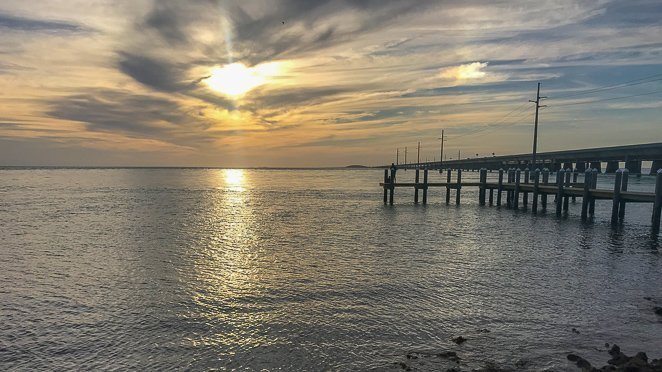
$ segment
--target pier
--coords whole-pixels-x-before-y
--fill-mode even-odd
[[[432,187],[445,188],[445,204],[451,204],[451,194],[455,193],[455,204],[460,204],[462,187],[475,187],[479,189],[479,204],[502,206],[503,196],[505,192],[505,207],[512,209],[530,210],[534,214],[548,210],[548,196],[555,195],[553,208],[557,216],[568,212],[570,198],[574,201],[578,198],[582,199],[581,219],[586,220],[594,216],[595,200],[612,200],[611,224],[616,225],[624,220],[627,203],[651,203],[653,207],[651,219],[652,228],[655,233],[659,232],[662,213],[662,168],[656,171],[655,193],[628,191],[628,180],[630,172],[628,169],[617,169],[613,189],[597,189],[597,180],[600,173],[597,168],[588,168],[582,172],[568,168],[552,172],[547,168],[534,170],[513,168],[507,170],[499,169],[497,179],[488,181],[488,168],[479,169],[479,182],[462,182],[462,168],[455,170],[455,181],[453,181],[453,170],[446,169],[446,182],[429,182],[429,168],[415,169],[415,183],[398,183],[396,178],[397,166],[384,170],[384,181],[379,185],[383,187],[384,204],[394,205],[394,195],[397,188],[414,188],[414,203],[418,204],[419,200],[426,205],[428,200],[428,189]],[[550,183],[550,176],[553,172],[557,177]],[[579,183],[580,173],[582,179]]]
[[[628,169],[631,174],[642,174],[642,161],[653,161],[649,174],[654,175],[662,166],[662,143],[650,143],[631,145],[559,151],[537,153],[535,157],[536,161],[533,165],[533,154],[524,154],[460,159],[418,163],[400,164],[398,168],[407,169],[425,168],[430,169],[444,169],[449,168],[476,171],[482,168],[493,170],[515,168],[523,170],[527,168],[532,170],[537,168],[542,169],[546,168],[555,172],[561,169],[577,169],[580,173],[590,168],[602,172],[602,163],[606,163],[605,173],[615,173],[619,168],[619,162],[624,162],[624,168]]]

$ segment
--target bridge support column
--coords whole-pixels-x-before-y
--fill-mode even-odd
[[[573,169],[573,163],[571,162],[564,162],[563,165],[563,169],[568,170],[568,169],[571,170]]]
[[[607,164],[606,168],[605,173],[611,174],[616,173],[616,172],[619,168],[619,162],[617,161],[608,161]]]
[[[551,168],[550,171],[555,172],[557,172],[562,169],[562,164],[559,162],[554,162],[551,164]]]
[[[596,169],[598,173],[601,173],[602,171],[601,166],[601,162],[597,161],[599,162],[590,162],[590,166],[592,169]]]
[[[586,162],[584,161],[577,161],[576,164],[576,171],[579,172],[585,172],[586,168]]]
[[[650,175],[656,175],[658,170],[661,169],[662,169],[662,160],[653,160],[652,163],[650,171]]]
[[[630,160],[625,162],[625,168],[632,174],[638,175],[642,173],[641,171],[642,163],[640,160]]]

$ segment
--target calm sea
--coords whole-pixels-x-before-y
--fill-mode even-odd
[[[441,191],[432,190],[429,206],[413,205],[411,190],[398,190],[395,207],[384,206],[378,183],[384,174],[378,170],[82,169],[2,169],[0,181],[0,370],[196,370],[219,369],[264,370],[369,370],[400,369],[402,364],[427,371],[459,366],[438,353],[456,351],[463,371],[489,363],[526,370],[570,370],[565,354],[574,351],[601,365],[608,359],[604,343],[618,343],[627,354],[643,351],[656,358],[662,357],[662,318],[653,313],[653,306],[662,304],[662,261],[659,238],[650,232],[651,205],[628,205],[625,225],[615,230],[609,227],[610,202],[598,202],[595,221],[583,224],[579,217],[580,203],[571,204],[570,215],[557,219],[553,212],[534,216],[528,212],[478,206],[476,190],[464,189],[461,207],[443,205]],[[651,190],[652,178],[632,178],[631,189]],[[413,178],[413,172],[399,171],[399,180]],[[461,335],[469,341],[457,346],[451,339]],[[603,176],[605,189],[610,187],[609,177]],[[465,180],[477,174],[465,173]]]

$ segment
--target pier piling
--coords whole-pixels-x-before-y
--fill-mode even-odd
[[[658,169],[656,177],[655,195],[655,199],[653,207],[652,219],[653,231],[658,232],[660,228],[660,223],[662,212],[662,169]]]
[[[426,167],[423,172],[423,195],[422,202],[425,206],[427,203],[428,181],[428,170]]]
[[[621,190],[621,185],[622,177],[623,173],[621,169],[618,169],[615,174],[615,178],[613,191],[612,206],[611,224],[615,226],[618,222],[618,220]]]
[[[538,197],[539,191],[540,173],[540,169],[536,168],[533,175],[534,179],[534,183],[532,197],[532,212],[537,215],[538,207]]]
[[[448,169],[447,172],[447,176],[446,193],[446,197],[445,201],[447,205],[450,203],[450,195],[451,191],[450,187],[451,181],[451,169]]]
[[[584,184],[583,188],[582,207],[581,216],[582,220],[587,220],[588,215],[588,211],[590,196],[590,190],[592,183],[592,172],[590,168],[584,172]]]
[[[456,195],[456,205],[459,205],[460,203],[460,196],[462,184],[461,183],[461,179],[462,171],[463,170],[459,169],[457,171],[457,176]]]
[[[527,210],[528,206],[528,191],[524,190],[523,193],[522,202],[522,206],[523,210]],[[524,169],[524,184],[529,184],[529,180],[530,172],[529,168]]]
[[[621,192],[627,192],[628,188],[629,169],[624,169],[623,172],[621,183]],[[619,210],[619,220],[621,223],[624,219],[625,215],[625,211],[626,201],[622,198],[620,203]]]
[[[547,186],[549,183],[549,171],[548,167],[543,169],[542,177],[543,185]],[[547,209],[547,194],[543,194],[542,196],[541,194],[541,203],[542,211],[546,211]]]
[[[557,185],[556,204],[556,214],[557,216],[561,216],[562,208],[564,181],[565,175],[565,170],[561,169],[557,171],[557,174],[556,181]]]
[[[497,202],[496,200],[497,206],[501,206],[501,197],[503,189],[503,175],[504,171],[502,167],[501,169],[500,167],[498,177]]]
[[[418,168],[416,168],[415,173],[415,180],[414,199],[414,203],[417,204],[419,203],[419,189],[420,173],[420,169]]]
[[[519,201],[520,185],[521,171],[518,167],[515,172],[515,186],[513,200],[513,208],[518,210],[519,206]]]

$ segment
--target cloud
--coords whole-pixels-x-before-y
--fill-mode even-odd
[[[60,32],[81,33],[93,31],[92,29],[75,23],[53,20],[42,20],[22,17],[1,13],[0,14],[0,29],[4,28],[7,29],[21,31],[46,32]]]
[[[99,132],[121,133],[130,137],[157,139],[172,143],[179,142],[207,126],[204,120],[185,113],[185,109],[176,101],[149,95],[143,95],[121,90],[99,89],[90,89],[83,93],[55,99],[50,102],[50,109],[47,114],[53,118],[84,123],[88,130]]]
[[[448,67],[441,70],[439,75],[442,79],[459,81],[470,80],[482,79],[486,77],[488,73],[483,70],[487,67],[488,63],[486,62],[471,62],[473,63],[459,65],[459,66]]]

